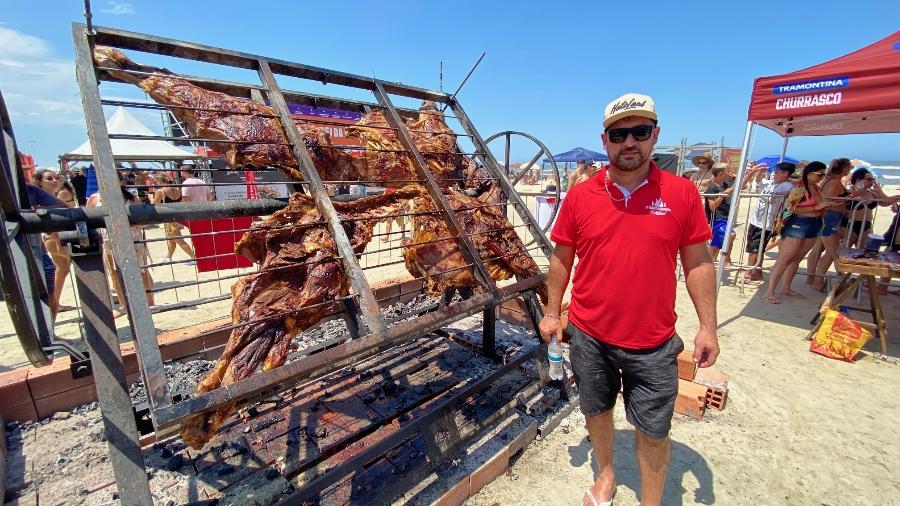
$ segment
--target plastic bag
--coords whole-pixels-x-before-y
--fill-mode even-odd
[[[853,363],[860,349],[872,338],[872,334],[839,311],[828,309],[825,313],[823,322],[810,344],[810,351],[831,358]]]

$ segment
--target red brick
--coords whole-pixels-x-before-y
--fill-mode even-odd
[[[93,376],[87,376],[77,379],[73,379],[70,369],[71,362],[69,357],[58,357],[50,365],[38,368],[32,368],[28,374],[28,386],[33,399],[38,399],[54,395],[60,392],[88,385],[93,385]]]
[[[219,346],[223,346],[228,340],[231,334],[231,329],[222,329],[215,332],[202,336],[202,348],[208,350]],[[221,355],[221,349],[217,352]],[[231,324],[229,320],[227,324]]]
[[[707,405],[718,410],[723,410],[727,399],[729,377],[723,373],[711,370],[707,368],[698,370],[695,380],[696,383],[703,385],[707,387]]]
[[[12,406],[31,403],[32,399],[30,391],[28,387],[27,379],[29,368],[24,367],[12,370],[0,374],[0,406],[8,405]]]
[[[399,300],[402,302],[406,302],[412,300],[424,291],[424,285],[422,281],[418,280],[410,280],[402,283],[400,286],[401,293],[399,295]]]
[[[704,409],[706,405],[706,387],[692,382],[679,379],[679,386],[675,406],[675,411],[682,414],[698,420],[702,419]]]
[[[401,285],[395,282],[389,284],[381,283],[378,288],[373,288],[373,292],[377,301],[381,307],[387,307],[399,301],[401,290]],[[390,282],[394,280],[386,280]]]
[[[677,357],[678,377],[683,380],[692,381],[695,377],[697,371],[697,367],[693,359],[693,350],[684,349]]]
[[[160,339],[159,344],[160,351],[163,361],[167,361],[181,358],[189,356],[199,351],[204,347],[202,338],[196,337],[181,338],[174,336],[166,340]]]
[[[501,451],[469,476],[469,496],[474,495],[484,487],[506,471],[509,465],[509,447],[504,447]]]
[[[66,411],[80,405],[95,401],[97,400],[96,390],[93,383],[66,391],[34,400],[38,418],[42,419],[60,411]]]
[[[38,420],[37,412],[33,403],[29,399],[29,402],[13,406],[9,405],[0,405],[0,413],[5,420],[22,422],[29,421],[34,421]]]
[[[441,496],[433,503],[433,506],[460,506],[469,496],[470,481],[468,476],[460,481]]]
[[[120,350],[126,375],[139,372],[139,363],[137,353],[133,342],[128,342],[120,345]]]
[[[374,281],[370,283],[370,287],[374,292],[388,286],[398,286],[404,282],[413,280],[412,276],[407,273],[396,277]]]

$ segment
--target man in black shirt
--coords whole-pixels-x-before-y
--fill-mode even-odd
[[[72,170],[72,174],[70,178],[70,182],[75,190],[76,198],[79,206],[86,206],[87,198],[86,192],[87,184],[86,178],[80,169]]]

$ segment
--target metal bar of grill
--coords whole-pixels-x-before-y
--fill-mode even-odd
[[[309,182],[316,207],[326,220],[352,287],[359,297],[364,324],[372,334],[382,335],[387,327],[374,295],[361,269],[347,235],[332,204],[311,158],[301,134],[290,114],[288,107],[267,61],[258,58],[258,72],[274,108],[280,115],[282,124],[288,138],[291,142],[294,155],[297,159],[305,180]]]
[[[124,200],[119,189],[112,149],[100,100],[99,85],[93,67],[92,46],[84,27],[75,25],[73,29],[73,37],[76,50],[76,74],[81,94],[92,152],[96,163],[96,172],[104,203],[109,212],[104,219],[113,255],[123,274],[121,278],[126,294],[119,294],[127,299],[129,317],[136,345],[140,351],[142,375],[149,399],[154,406],[164,406],[171,403],[159,348],[156,341],[156,333],[147,301],[144,296],[138,261],[136,257]]]
[[[258,70],[259,61],[266,61],[270,71],[283,75],[321,82],[338,84],[363,89],[372,90],[376,83],[381,83],[389,93],[397,93],[408,97],[444,103],[448,101],[450,95],[421,88],[359,75],[311,66],[278,59],[268,59],[262,56],[140,33],[104,27],[95,27],[94,39],[96,44],[108,44],[123,48],[130,49],[253,70]]]
[[[381,108],[378,104],[362,101],[289,90],[282,90],[282,94],[293,103],[317,107],[324,107],[344,110],[354,112],[365,113],[374,108]],[[179,74],[179,78],[189,82],[201,85],[206,89],[223,93],[240,98],[253,98],[254,94],[265,90],[261,85],[220,80],[183,74]],[[123,82],[108,73],[108,70],[142,76],[150,76],[154,73],[125,69],[115,69],[104,67],[96,67],[99,79],[103,81],[116,82]],[[417,117],[418,111],[414,109],[398,108],[399,112],[408,117]]]
[[[444,214],[444,218],[449,230],[458,239],[459,249],[467,263],[474,264],[474,276],[483,286],[493,290],[496,286],[486,269],[475,246],[464,233],[464,229],[437,183],[434,176],[427,167],[427,163],[411,138],[406,125],[395,110],[384,86],[380,83],[376,83],[374,92],[378,101],[386,110],[385,117],[390,124],[397,129],[398,139],[405,149],[409,152],[418,175],[426,179],[426,187],[435,204]]]

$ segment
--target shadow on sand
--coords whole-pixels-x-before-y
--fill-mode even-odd
[[[688,491],[682,485],[684,475],[688,473],[693,474],[699,484],[699,488],[695,489],[693,503],[702,504],[715,504],[715,497],[712,472],[703,456],[683,443],[672,439],[670,465],[661,504],[682,506],[684,493]],[[615,445],[614,464],[618,487],[628,487],[640,499],[640,474],[634,451],[634,430],[615,430]],[[599,470],[591,449],[591,442],[586,437],[577,445],[568,447],[571,466],[580,467],[590,459],[591,468],[595,477]]]

